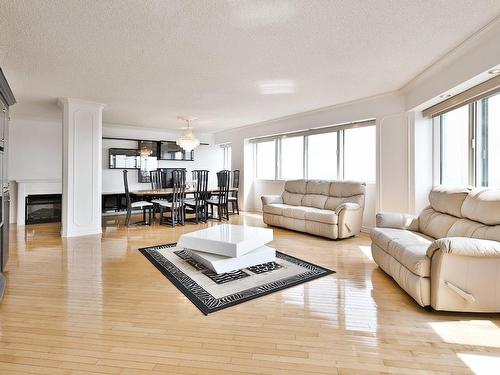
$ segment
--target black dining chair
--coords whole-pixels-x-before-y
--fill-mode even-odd
[[[229,192],[228,201],[231,205],[233,215],[235,213],[239,215],[238,196],[239,183],[240,179],[240,170],[234,170],[232,173],[232,183],[231,187],[236,190]]]
[[[208,214],[208,208],[206,202],[209,196],[208,189],[208,182],[209,170],[192,170],[192,177],[194,185],[194,197],[185,200],[186,209],[186,213],[193,214],[195,215],[195,223],[206,222]]]
[[[160,213],[160,224],[169,224],[174,227],[177,224],[185,225],[185,205],[186,183],[186,174],[185,170],[177,169],[172,172],[172,200],[168,201],[164,199],[156,200],[155,203],[158,204]],[[170,212],[170,218],[164,218],[164,212]]]
[[[214,218],[214,206],[218,207],[217,208],[218,220],[221,221],[222,219],[229,220],[228,203],[228,198],[230,179],[230,170],[223,170],[219,172],[218,171],[217,176],[218,194],[211,197],[207,200],[207,204],[210,208],[211,213],[209,217]]]
[[[127,212],[126,217],[125,224],[127,227],[130,226],[130,222],[132,211],[135,209],[142,209],[143,215],[143,221],[134,223],[136,225],[151,225],[152,221],[152,214],[153,204],[149,202],[145,201],[140,201],[132,202],[129,190],[128,181],[128,170],[123,170],[123,177],[125,193],[126,205]],[[146,211],[148,211],[148,218],[146,218]]]
[[[163,186],[163,177],[164,175],[162,171],[160,170],[152,170],[154,171],[150,171],[150,175],[151,185],[152,190],[161,189]]]

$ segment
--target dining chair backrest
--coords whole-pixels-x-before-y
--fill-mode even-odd
[[[240,178],[240,170],[234,170],[233,173],[232,187],[235,188],[239,188]]]
[[[158,170],[162,172],[162,188],[172,188],[173,186],[173,171],[178,170],[183,170],[185,173],[186,169],[184,168],[158,168]]]
[[[177,169],[172,172],[172,184],[173,188],[172,201],[172,205],[174,209],[180,207],[184,205],[185,194],[186,184],[186,171],[183,169]]]
[[[218,190],[219,204],[227,204],[230,182],[230,176],[231,172],[228,170],[222,170],[218,172],[217,171]]]
[[[150,172],[151,188],[154,190],[159,189],[163,187],[163,174],[161,170],[154,170]]]
[[[194,195],[196,202],[201,202],[208,199],[208,182],[209,170],[192,170],[192,178],[195,185],[194,187],[195,191]]]
[[[128,184],[128,170],[123,170],[123,178],[125,194],[127,208],[129,208],[131,205],[131,201],[129,189]]]

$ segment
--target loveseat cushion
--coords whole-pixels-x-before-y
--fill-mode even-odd
[[[301,206],[286,206],[288,207],[284,207],[282,213],[284,217],[286,217],[296,219],[305,220],[305,218],[306,212],[310,211],[317,210],[316,208]]]
[[[306,220],[318,222],[327,224],[331,224],[333,225],[338,224],[338,215],[333,211],[329,210],[325,210],[317,209],[319,210],[315,210],[307,211],[305,214],[305,218]]]
[[[346,197],[329,197],[326,202],[324,208],[328,210],[336,210],[338,206],[344,203],[355,203],[359,205],[360,207],[364,207],[364,195],[354,195],[356,196]]]
[[[302,194],[302,195],[306,193],[307,180],[287,180],[285,184],[284,190],[290,193],[295,193]]]
[[[271,204],[265,205],[263,207],[263,212],[266,213],[277,215],[282,215],[282,212],[285,207],[289,207],[287,205],[283,204],[273,203],[275,204]]]
[[[293,193],[286,191],[284,191],[282,195],[283,203],[294,206],[299,206],[302,204],[302,200],[304,196],[305,195],[297,193]]]
[[[426,252],[433,239],[419,233],[406,230],[387,228],[374,228],[371,232],[371,238],[374,243],[394,258],[406,268],[413,273],[422,277],[430,277],[430,270],[431,260],[427,257]]]
[[[314,194],[328,196],[329,194],[330,187],[331,183],[330,181],[316,180],[308,180],[306,188],[306,194]]]
[[[329,195],[335,197],[349,197],[357,195],[364,195],[366,188],[366,184],[354,181],[343,180],[345,181],[335,181],[331,182],[330,186]]]
[[[461,213],[462,206],[470,191],[470,189],[461,187],[451,187],[439,185],[433,188],[429,195],[429,201],[431,206],[435,211],[448,214],[457,217],[462,217],[462,211]]]
[[[480,222],[487,225],[500,225],[500,189],[480,188],[472,191],[467,197],[463,203],[461,212],[463,216],[472,220]]]
[[[327,200],[328,197],[324,195],[316,194],[307,194],[303,196],[302,200],[302,204],[303,206],[312,207],[323,209]]]
[[[439,212],[435,210],[429,206],[422,211],[419,216],[419,232],[420,232],[435,239],[446,237],[448,236],[448,233],[455,223],[462,219],[455,216]]]

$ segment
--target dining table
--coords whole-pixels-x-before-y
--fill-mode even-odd
[[[173,188],[159,188],[161,189],[156,189],[140,190],[130,191],[130,194],[137,196],[145,197],[149,197],[168,196],[173,194]],[[194,188],[189,187],[185,189],[185,194],[193,194],[198,191]],[[220,189],[216,188],[210,189],[210,187],[207,191],[213,194],[220,192]],[[229,188],[229,193],[238,191],[238,188]]]

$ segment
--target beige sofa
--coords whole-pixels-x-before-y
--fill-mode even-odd
[[[449,188],[438,186],[429,193],[430,206],[423,210],[418,217],[404,214],[382,213],[377,215],[377,227],[371,231],[373,259],[388,274],[412,297],[422,306],[432,306],[435,310],[481,312],[500,312],[500,189],[485,189]]]
[[[365,183],[345,181],[297,180],[285,182],[284,193],[275,196],[267,195],[262,197],[263,220],[268,225],[281,227],[334,239],[351,237],[359,233],[361,228],[365,198]]]

